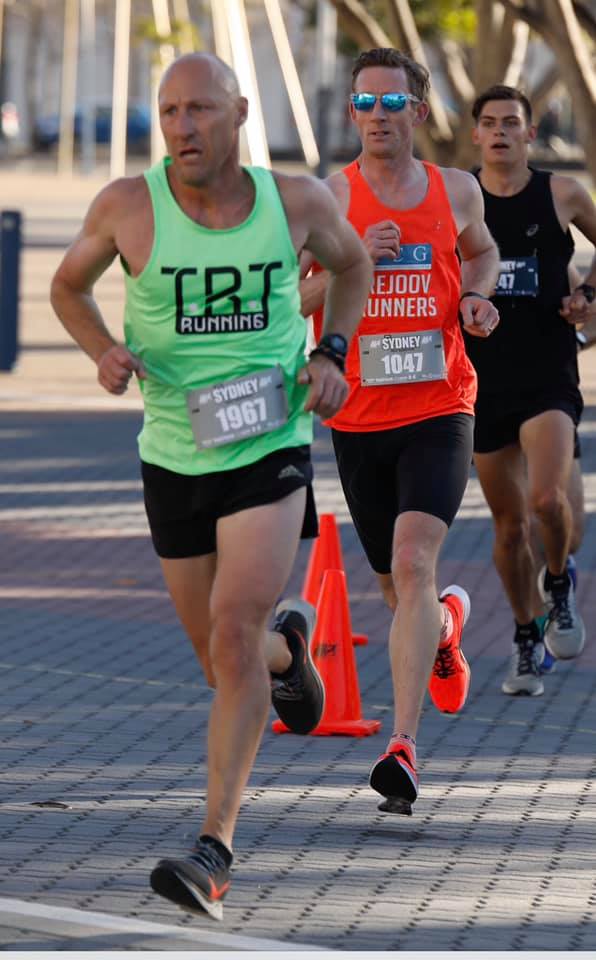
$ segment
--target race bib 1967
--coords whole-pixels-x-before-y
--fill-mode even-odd
[[[196,444],[199,450],[222,445],[271,431],[287,422],[288,414],[288,404],[281,367],[277,366],[248,375],[188,392],[186,400]]]

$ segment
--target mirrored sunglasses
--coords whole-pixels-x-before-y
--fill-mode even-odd
[[[372,93],[351,93],[350,100],[356,110],[359,111],[369,112],[373,110],[377,100],[380,100],[382,107],[391,112],[398,112],[403,110],[408,102],[421,103],[420,99],[411,94],[401,93],[386,93],[379,96]]]

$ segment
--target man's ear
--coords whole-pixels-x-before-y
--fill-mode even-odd
[[[247,118],[248,112],[248,100],[244,97],[239,97],[237,104],[237,112],[235,126],[238,128],[245,124]]]
[[[413,122],[414,126],[418,126],[425,122],[428,117],[430,112],[430,108],[427,102],[423,101],[415,106],[415,114]]]
[[[527,133],[527,143],[531,143],[535,141],[537,136],[537,126],[533,124],[529,126]]]
[[[471,135],[472,143],[477,146],[478,146],[480,142],[479,138],[478,129],[476,125],[474,125],[472,129]]]

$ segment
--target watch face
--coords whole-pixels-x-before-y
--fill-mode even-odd
[[[343,336],[336,334],[330,334],[325,338],[331,348],[339,353],[345,353],[347,346],[346,341]]]

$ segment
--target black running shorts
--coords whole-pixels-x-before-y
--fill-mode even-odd
[[[191,557],[213,553],[216,548],[216,526],[218,519],[250,508],[276,502],[303,486],[308,490],[301,538],[309,538],[318,536],[318,523],[312,485],[313,474],[309,446],[300,446],[276,451],[252,464],[232,470],[197,476],[183,475],[145,462],[141,463],[145,505],[154,547],[158,556],[166,559]]]
[[[460,505],[469,475],[472,455],[473,417],[467,414],[455,414],[430,419],[395,429],[362,433],[332,431],[333,440],[342,487],[358,535],[372,568],[378,573],[388,574],[391,569],[393,532],[396,518],[405,511],[418,511],[437,517],[450,526]]]
[[[559,410],[569,415],[577,429],[583,409],[583,400],[580,392],[576,387],[569,385],[526,394],[517,393],[505,394],[479,394],[476,403],[475,412],[474,451],[478,453],[491,453],[518,442],[520,427],[526,421],[547,411]],[[578,458],[580,454],[579,440],[576,428],[574,457]]]

